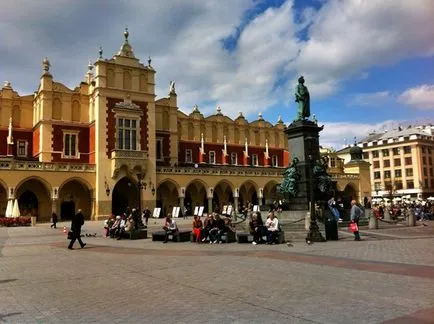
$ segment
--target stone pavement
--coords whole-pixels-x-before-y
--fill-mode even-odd
[[[293,246],[277,245],[224,244],[220,245],[153,242],[149,239],[135,241],[106,239],[101,236],[101,222],[86,222],[85,232],[97,233],[98,237],[83,237],[87,245],[84,249],[66,250],[67,242],[61,228],[51,230],[45,224],[30,228],[0,228],[0,323],[125,323],[382,323],[434,323],[434,235],[430,237],[431,226],[416,239],[407,234],[416,229],[387,231],[400,238],[378,240],[372,235],[365,235],[366,241],[355,242],[348,239],[335,242],[319,243],[308,246],[301,242],[294,242]],[[158,222],[149,226],[156,229],[161,226]],[[189,222],[180,221],[181,226],[189,226]]]

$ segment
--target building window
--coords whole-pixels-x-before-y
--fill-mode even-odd
[[[278,167],[279,165],[278,157],[277,155],[273,155],[272,158],[272,166],[274,167]]]
[[[382,152],[383,157],[388,157],[389,155],[389,150],[387,149],[383,149]]]
[[[434,188],[434,179],[431,179],[430,182],[430,187],[433,188]]]
[[[336,166],[336,158],[334,157],[330,157],[330,166],[331,168],[335,168]]]
[[[137,150],[137,124],[138,124],[137,120],[133,119],[118,118],[117,123],[117,149],[124,150]]]
[[[393,155],[399,155],[400,153],[400,148],[393,148],[392,151],[393,151]]]
[[[406,182],[407,188],[408,189],[414,189],[414,182],[411,180],[410,180]]]
[[[233,152],[231,154],[231,163],[232,165],[236,165],[238,164],[237,161],[237,153]]]
[[[423,168],[423,176],[428,176],[427,168]]]
[[[412,158],[410,157],[406,157],[405,160],[405,165],[412,165]]]
[[[384,160],[384,167],[390,167],[390,160]]]
[[[390,182],[385,182],[384,187],[386,191],[392,191],[393,189],[392,183]]]
[[[426,157],[424,156],[423,155],[422,160],[423,164],[426,164]]]
[[[407,168],[405,172],[407,177],[409,177],[413,176],[413,169],[411,168]]]
[[[164,161],[163,148],[163,139],[161,138],[157,138],[156,141],[156,160],[159,161]]]
[[[215,151],[210,151],[209,154],[209,163],[212,164],[216,164],[216,160]]]
[[[428,169],[430,170],[430,176],[433,177],[434,176],[433,169],[433,168]]]
[[[186,149],[185,152],[185,163],[193,163],[192,154],[192,150],[190,149]]]
[[[63,157],[64,158],[78,158],[78,138],[77,133],[64,133],[63,144],[64,142]]]
[[[404,146],[403,150],[404,148],[404,154],[412,153],[411,152],[411,146]]]
[[[258,166],[258,155],[256,154],[252,154],[251,159],[251,165],[254,166]]]
[[[27,141],[22,140],[18,140],[17,145],[17,156],[22,157],[26,157],[27,155],[27,145],[28,145]]]
[[[399,168],[398,170],[395,170],[395,177],[402,177],[402,172]]]
[[[401,166],[401,159],[397,158],[399,159],[394,159],[394,165],[395,167],[400,166]]]
[[[384,178],[387,179],[391,178],[391,172],[389,171],[384,171]]]
[[[379,161],[374,161],[373,166],[375,168],[379,168],[380,166],[380,165]]]
[[[376,191],[380,191],[381,189],[381,183],[377,182],[378,183],[374,183],[375,192]]]
[[[369,153],[368,152],[364,152],[363,154],[363,158],[365,159],[369,159]]]
[[[422,153],[425,153],[426,151],[425,147],[423,145],[421,149]]]
[[[428,188],[429,186],[429,182],[427,178],[426,180],[425,178],[424,183],[425,188]]]
[[[375,173],[374,171],[374,179],[380,179],[381,178],[381,174],[380,171],[376,171]]]
[[[396,181],[395,184],[395,188],[396,190],[400,190],[403,189],[403,185],[402,181]]]
[[[379,156],[379,152],[377,151],[372,151],[372,154],[373,158],[378,158]]]
[[[432,165],[432,157],[429,157],[429,165]]]

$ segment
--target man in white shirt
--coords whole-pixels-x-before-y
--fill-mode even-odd
[[[273,211],[270,211],[267,219],[265,225],[267,229],[267,244],[274,244],[276,240],[278,233],[279,229],[279,225],[278,220],[275,216]]]

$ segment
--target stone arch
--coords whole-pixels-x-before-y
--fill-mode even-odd
[[[280,200],[279,199],[279,194],[278,189],[279,183],[275,180],[271,180],[267,182],[263,188],[263,204],[266,205],[270,205],[274,203],[274,201]]]
[[[107,87],[115,87],[115,73],[113,69],[107,69]]]
[[[29,177],[22,180],[17,186],[15,192],[15,197],[18,201],[21,215],[26,216],[35,216],[38,221],[50,221],[52,209],[51,190],[51,185],[41,178],[37,177]]]
[[[129,176],[124,176],[117,181],[113,189],[112,194],[112,215],[119,215],[125,212],[127,208],[139,208],[139,189],[136,181],[133,177]]]
[[[123,88],[129,90],[132,88],[132,82],[131,73],[128,71],[124,71],[123,74]]]
[[[185,194],[184,204],[188,210],[194,211],[194,207],[199,206],[204,206],[204,210],[207,211],[208,209],[208,201],[207,196],[208,187],[204,181],[198,179],[194,179],[189,182],[186,187]]]
[[[21,122],[21,107],[18,105],[14,105],[12,111],[12,125],[15,127],[19,127]]]
[[[73,100],[72,105],[72,112],[71,117],[72,121],[77,122],[81,121],[80,120],[81,114],[81,106],[79,101],[77,100]]]
[[[74,177],[75,178],[70,178],[63,182],[59,188],[58,196],[59,204],[59,215],[62,220],[71,219],[74,214],[80,208],[87,219],[91,219],[92,209],[92,203],[91,188],[87,182],[80,178]]]
[[[234,190],[234,186],[230,181],[226,180],[221,180],[221,181],[217,183],[214,187],[213,194],[213,209],[214,211],[217,206],[221,212],[223,206],[225,205],[234,204],[234,199],[233,194]]]
[[[239,205],[241,206],[245,205],[247,207],[248,202],[254,204],[252,205],[257,205],[259,204],[258,197],[258,185],[254,182],[251,180],[247,180],[240,186],[239,191]]]
[[[357,199],[358,196],[357,191],[358,193],[357,187],[356,185],[350,182],[344,188],[343,192],[344,198],[349,199],[347,200]]]
[[[0,178],[0,217],[3,216],[5,216],[7,206],[8,198],[8,188],[6,184]]]
[[[160,207],[162,211],[159,217],[163,217],[167,216],[167,214],[172,212],[172,207],[179,206],[179,194],[180,188],[178,184],[174,181],[170,179],[165,179],[158,184],[157,189],[156,200],[157,207]]]
[[[53,101],[52,106],[52,119],[57,120],[61,120],[62,118],[62,103],[60,99],[59,98],[55,98]]]

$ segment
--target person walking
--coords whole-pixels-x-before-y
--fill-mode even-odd
[[[71,224],[72,237],[70,243],[68,247],[68,249],[72,250],[73,249],[73,245],[77,239],[82,249],[86,246],[86,243],[83,243],[81,239],[81,228],[84,224],[84,216],[82,213],[81,209],[78,209],[77,213],[73,216]]]
[[[356,224],[355,225],[356,230],[354,231],[353,231],[355,238],[356,241],[360,241],[361,240],[359,231],[358,226],[359,220],[363,213],[363,212],[361,208],[357,206],[357,204],[356,200],[352,200],[351,203],[351,210],[350,212],[351,222]]]
[[[54,212],[53,211],[51,219],[52,223],[50,227],[51,228],[57,229],[55,228],[57,228],[56,225],[58,221],[58,218],[56,213]]]

